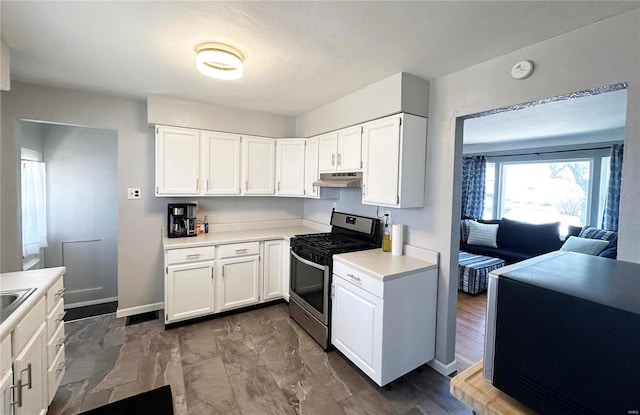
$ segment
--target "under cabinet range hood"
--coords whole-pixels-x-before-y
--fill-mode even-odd
[[[324,187],[335,187],[339,188],[356,187],[362,187],[362,172],[350,172],[346,173],[320,173],[320,179],[314,182],[313,181],[313,186]]]

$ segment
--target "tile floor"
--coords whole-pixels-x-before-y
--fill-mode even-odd
[[[245,415],[252,414],[469,414],[470,410],[449,394],[449,381],[426,365],[391,383],[389,389],[379,387],[335,351],[326,353],[290,318],[285,303],[217,318],[167,330],[159,319],[125,327],[125,321],[111,314],[65,323],[66,337],[67,372],[48,411],[49,415],[74,414],[166,384],[171,384],[176,414],[206,415],[213,414]]]

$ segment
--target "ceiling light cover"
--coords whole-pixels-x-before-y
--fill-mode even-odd
[[[196,68],[203,74],[214,78],[227,80],[241,78],[243,69],[243,57],[241,53],[235,49],[227,45],[219,43],[204,43],[196,47],[197,56],[196,57]]]

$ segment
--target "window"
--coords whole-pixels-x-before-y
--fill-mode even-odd
[[[592,160],[575,160],[568,160],[545,162],[502,163],[502,183],[500,205],[501,216],[511,219],[535,223],[561,222],[562,228],[561,233],[566,234],[569,225],[581,226],[588,223],[592,164]]]
[[[590,225],[596,227],[601,227],[605,200],[607,194],[610,163],[610,148],[599,148],[598,149],[568,150],[527,154],[487,156],[483,219],[498,219],[503,217],[531,223],[540,223],[561,222],[560,234],[565,236],[569,225],[580,226]]]

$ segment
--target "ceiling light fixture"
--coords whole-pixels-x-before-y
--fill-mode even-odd
[[[227,80],[241,78],[243,69],[243,56],[239,51],[227,45],[219,43],[204,43],[196,46],[196,68],[203,74],[214,78]]]

